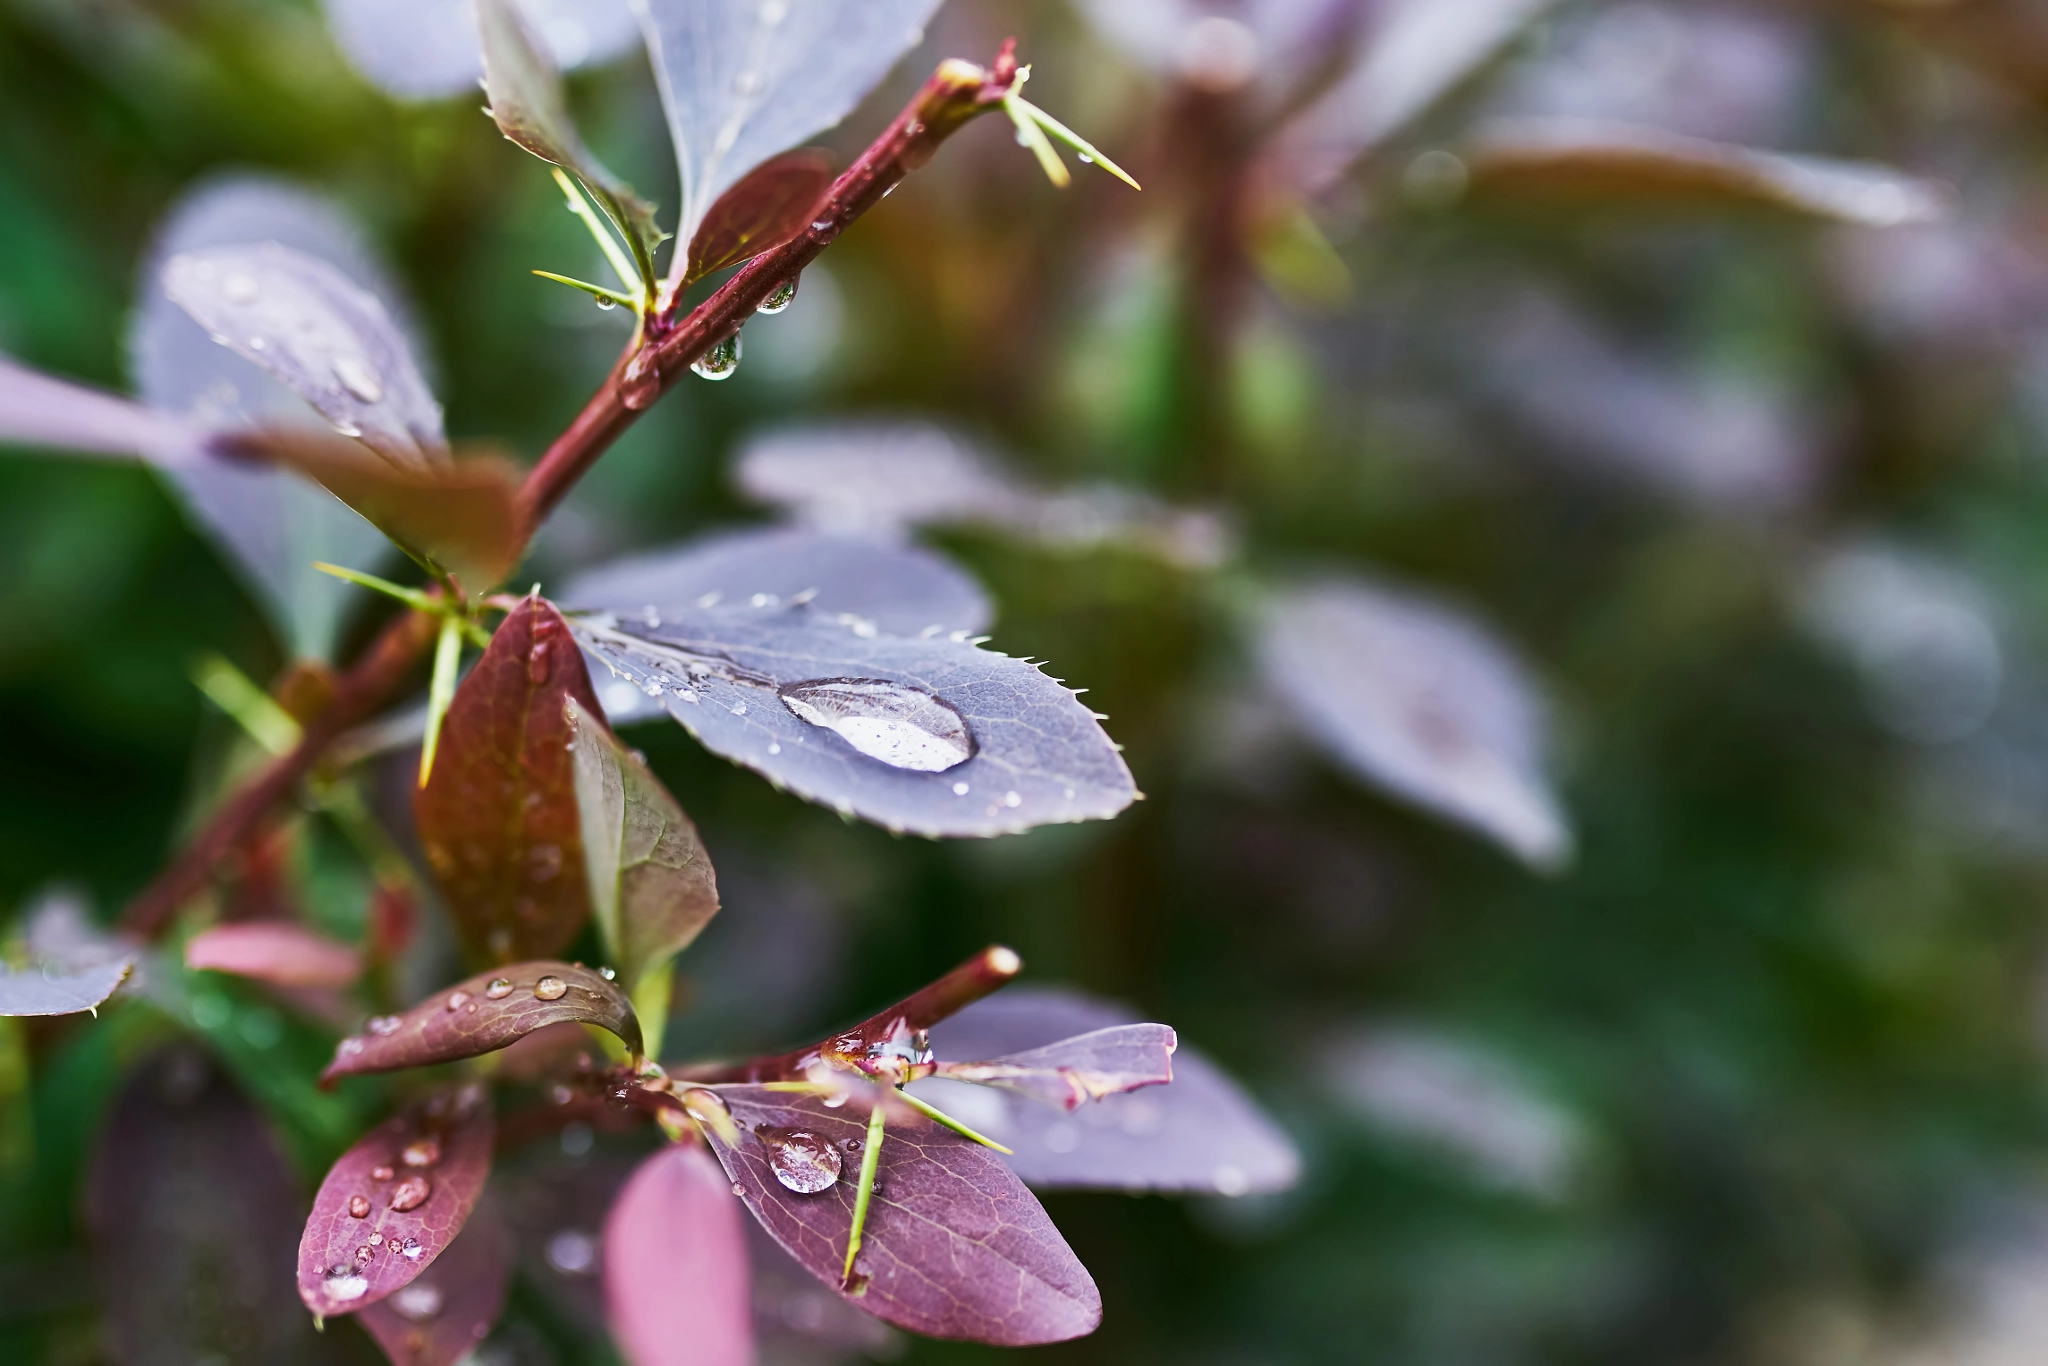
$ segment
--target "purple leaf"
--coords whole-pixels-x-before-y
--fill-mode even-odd
[[[0,1016],[48,1016],[88,1012],[95,1013],[128,975],[134,961],[131,955],[72,973],[31,968],[13,971],[0,968]]]
[[[183,1366],[206,1360],[325,1362],[341,1357],[335,1342],[317,1337],[292,1291],[292,1250],[302,1193],[263,1118],[197,1048],[180,1044],[146,1058],[113,1098],[87,1178],[86,1216],[104,1311],[100,1322],[105,1358],[129,1366]]]
[[[836,1366],[851,1356],[887,1361],[901,1354],[903,1342],[891,1328],[813,1278],[756,1219],[743,1219],[749,1256],[754,1328],[763,1359],[785,1366]]]
[[[704,5],[696,0],[648,0],[641,8],[643,26],[679,162],[684,201],[677,237],[681,243],[693,242],[712,205],[762,163],[842,120],[912,46],[941,0],[869,0],[854,6],[839,0],[776,0],[772,3]],[[682,273],[688,254],[678,251],[672,273]]]
[[[585,924],[590,908],[565,701],[573,699],[591,715],[599,714],[586,669],[567,626],[551,604],[537,599],[523,602],[501,622],[484,654],[457,690],[444,722],[438,756],[429,781],[414,797],[419,837],[459,931],[472,954],[489,961],[555,955],[568,945]]]
[[[1048,1045],[984,1061],[940,1064],[939,1075],[961,1081],[1004,1088],[1070,1112],[1087,1103],[1146,1086],[1169,1083],[1174,1079],[1171,1059],[1177,1045],[1174,1031],[1161,1024],[1132,1024],[1104,1028]]]
[[[655,625],[588,618],[575,624],[580,641],[615,673],[643,689],[666,693],[670,713],[708,747],[806,798],[896,830],[931,836],[987,836],[1052,823],[1108,818],[1136,799],[1130,772],[1095,717],[1068,689],[1030,664],[978,648],[962,639],[901,639],[863,634],[804,606],[696,608]]]
[[[488,1334],[503,1308],[514,1265],[512,1239],[491,1198],[481,1199],[459,1235],[436,1260],[407,1285],[360,1312],[359,1320],[395,1366],[450,1366],[472,1353]]]
[[[660,1013],[650,1021],[656,1053],[668,999],[668,970],[674,955],[693,941],[720,906],[712,865],[692,822],[642,760],[622,746],[601,720],[569,700],[566,704],[574,746],[574,787],[592,908],[605,944],[634,998],[657,1001]]]
[[[474,92],[481,70],[478,36],[470,5],[463,0],[322,0],[328,23],[345,54],[363,75],[390,94],[404,99],[427,100]],[[520,0],[520,9],[547,46],[552,63],[562,69],[614,60],[634,46],[639,36],[629,0]]]
[[[289,987],[345,987],[362,975],[363,952],[287,920],[234,922],[210,927],[187,941],[184,954],[186,967],[224,972]]]
[[[1536,867],[1553,868],[1570,858],[1571,836],[1542,770],[1543,722],[1541,699],[1523,667],[1483,626],[1458,612],[1423,597],[1351,580],[1331,580],[1276,595],[1267,608],[1257,649],[1268,683],[1295,711],[1305,730],[1361,778],[1490,836]]]
[[[1100,1322],[1101,1304],[1095,1285],[1035,1199],[993,1152],[920,1116],[890,1122],[854,1274],[866,1277],[863,1292],[841,1297],[892,1324],[925,1335],[1011,1345],[1061,1341],[1088,1333]],[[867,1107],[859,1099],[833,1110],[820,1098],[739,1085],[718,1090],[744,1131],[733,1148],[711,1135],[712,1145],[743,1200],[776,1240],[819,1280],[838,1290],[852,1220],[859,1146],[866,1138]],[[778,1139],[793,1131],[814,1136],[842,1156],[842,1178],[818,1193],[806,1194],[782,1184],[759,1129]]]
[[[0,355],[0,442],[123,457],[140,457],[163,465],[182,466],[205,462],[204,433],[191,423],[120,397],[40,373]]]
[[[209,343],[205,330],[161,292],[163,263],[183,252],[240,244],[275,242],[327,262],[375,297],[416,346],[420,333],[402,296],[338,205],[288,182],[264,177],[231,176],[202,183],[185,194],[157,230],[138,272],[136,305],[126,338],[136,389],[146,403],[209,428],[325,422],[281,383],[224,347]],[[330,658],[342,617],[358,591],[310,566],[320,560],[374,571],[391,551],[381,534],[326,491],[291,473],[248,463],[216,462],[167,471],[168,479],[196,522],[223,546],[274,622],[282,641],[299,657]]]
[[[627,995],[598,972],[567,963],[538,960],[492,969],[433,995],[403,1014],[372,1018],[364,1034],[342,1039],[335,1059],[322,1074],[323,1085],[343,1076],[395,1070],[463,1059],[495,1051],[547,1025],[568,1021],[601,1025],[638,1053],[641,1033]]]
[[[1235,1082],[1198,1051],[1183,1044],[1173,1056],[1173,1082],[1084,1104],[1070,1116],[1024,1097],[937,1078],[913,1083],[913,1093],[1016,1151],[1007,1161],[1021,1178],[1035,1187],[1210,1192],[1235,1195],[1284,1189],[1299,1179],[1299,1159],[1291,1143]],[[1035,987],[1013,987],[972,1005],[932,1029],[932,1046],[942,1059],[1000,1056],[1043,1046],[1049,1041],[1121,1025],[1135,1018],[1127,1008],[1069,991]]]
[[[613,1204],[604,1229],[604,1290],[613,1335],[630,1366],[748,1366],[754,1359],[747,1253],[741,1207],[718,1163],[699,1146],[669,1146],[643,1162]]]
[[[282,381],[347,436],[358,438],[398,468],[416,470],[447,462],[441,412],[417,367],[405,337],[377,299],[328,262],[273,242],[250,246],[220,246],[184,252],[169,259],[162,268],[163,291],[219,342]]]
[[[479,1083],[437,1093],[425,1103],[376,1127],[339,1158],[320,1185],[300,1243],[298,1270],[299,1295],[315,1315],[342,1315],[366,1308],[412,1282],[460,1233],[485,1183],[491,1165],[494,1123],[489,1094]]]
[[[804,231],[833,181],[828,162],[822,154],[808,149],[775,156],[752,171],[711,206],[690,245],[685,283],[778,247]]]

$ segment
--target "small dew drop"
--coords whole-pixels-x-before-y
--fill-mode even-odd
[[[1010,791],[1005,794],[1004,805],[1009,808],[1015,808],[1021,805],[1022,799],[1021,794],[1015,791]]]
[[[323,1277],[323,1292],[329,1300],[346,1303],[361,1298],[369,1288],[369,1280],[354,1268],[344,1265],[336,1265],[328,1270]]]
[[[492,980],[487,986],[484,993],[489,1000],[502,1000],[513,991],[514,985],[510,979],[505,977],[500,977]]]
[[[373,1247],[382,1245],[383,1241],[383,1235],[378,1232],[372,1232],[367,1239],[368,1243]]]
[[[370,1212],[372,1202],[365,1196],[359,1194],[351,1197],[348,1203],[348,1213],[352,1218],[361,1219],[366,1218]]]
[[[265,351],[267,348],[267,340],[261,336],[250,338],[248,344],[249,348],[256,351]]]
[[[828,1141],[809,1131],[763,1128],[757,1135],[769,1150],[769,1164],[779,1183],[789,1190],[804,1194],[816,1194],[829,1188],[838,1181],[842,1168],[842,1160],[839,1153]]]
[[[390,1181],[395,1175],[394,1169],[388,1165],[380,1165],[372,1169],[370,1174],[373,1179],[380,1182]]]
[[[706,353],[691,365],[691,370],[701,378],[712,381],[723,381],[736,372],[741,358],[742,350],[739,334],[735,333],[712,346]]]
[[[405,1177],[394,1186],[389,1201],[389,1208],[402,1213],[417,1209],[427,1201],[433,1191],[427,1176],[415,1173]]]
[[[781,747],[779,742],[771,742],[766,750],[771,756],[781,754]]]
[[[367,1027],[370,1032],[379,1036],[388,1036],[396,1032],[401,1027],[402,1021],[397,1015],[372,1017],[367,1023]]]
[[[922,772],[940,772],[966,762],[975,750],[968,724],[951,705],[929,692],[884,680],[864,679],[828,679],[786,685],[779,695],[788,711],[810,724],[833,731],[860,753],[896,768]]]
[[[355,1254],[355,1262],[360,1267],[366,1267],[374,1258],[374,1248],[367,1244],[359,1246]]]
[[[843,1107],[849,1098],[848,1092],[836,1091],[823,1097],[821,1102],[827,1109],[837,1109]]]
[[[247,304],[255,300],[259,291],[258,283],[253,277],[245,273],[237,272],[228,276],[222,286],[223,295],[230,303]]]
[[[957,782],[953,785],[952,790],[956,796],[967,796],[971,790],[970,784],[964,782]]]
[[[382,379],[376,370],[365,360],[350,354],[335,357],[332,366],[335,377],[349,393],[362,402],[370,404],[378,403],[384,395]]]
[[[798,277],[792,276],[777,286],[757,307],[756,312],[765,315],[774,315],[785,311],[795,299],[798,287]]]
[[[416,1238],[408,1237],[400,1249],[401,1255],[409,1260],[418,1261],[422,1256],[425,1250]]]
[[[550,1238],[546,1248],[546,1256],[550,1265],[559,1272],[570,1275],[583,1275],[592,1272],[596,1261],[596,1244],[589,1234],[575,1230],[561,1230]]]
[[[1094,164],[1095,158],[1087,153],[1083,152],[1077,154],[1080,161],[1085,164]]]
[[[458,990],[450,994],[446,1001],[446,1009],[450,1012],[458,1011],[470,1002],[472,996],[467,992]]]
[[[735,1182],[731,1187],[733,1194],[738,1197],[744,1198],[747,1193],[747,1189],[743,1184]]]
[[[406,1166],[416,1168],[432,1166],[440,1160],[442,1152],[439,1142],[432,1138],[423,1138],[406,1145],[401,1154],[401,1159]]]
[[[540,977],[534,988],[534,996],[540,1000],[551,1001],[561,999],[567,993],[567,985],[561,978],[551,975]]]
[[[344,420],[334,423],[335,430],[340,434],[352,438],[362,436],[362,429],[355,424]]]
[[[616,307],[616,301],[608,296],[595,296],[596,306],[602,311],[610,311]]]

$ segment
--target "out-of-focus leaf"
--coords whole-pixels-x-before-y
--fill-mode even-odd
[[[442,416],[402,334],[374,295],[356,286],[335,265],[273,242],[244,246],[222,246],[184,252],[165,262],[161,278],[165,294],[189,313],[218,342],[282,381],[345,435],[357,438],[400,469],[422,469],[447,461]]]
[[[1533,866],[1554,867],[1570,857],[1571,836],[1542,770],[1543,723],[1541,698],[1520,663],[1477,622],[1434,601],[1353,580],[1330,580],[1276,594],[1266,607],[1258,641],[1259,662],[1270,685],[1294,710],[1304,730],[1364,780],[1491,836]]]
[[[341,1315],[367,1308],[411,1283],[461,1232],[489,1175],[495,1123],[488,1092],[480,1083],[438,1092],[422,1104],[375,1127],[336,1161],[317,1192],[299,1247],[298,1284],[301,1299],[315,1315]]]
[[[1362,6],[1352,0],[1084,0],[1078,7],[1092,25],[1133,59],[1163,77],[1181,80],[1203,91],[1220,94],[1235,91],[1256,79],[1270,96],[1291,95],[1304,70],[1328,58],[1330,43],[1343,40]]]
[[[570,608],[609,611],[621,617],[692,605],[806,598],[815,611],[838,618],[852,627],[903,636],[982,632],[994,618],[994,608],[978,584],[946,558],[921,548],[788,527],[716,533],[668,550],[654,551],[580,572],[555,596]],[[612,726],[662,714],[660,704],[630,683],[615,679],[597,688]]]
[[[794,238],[810,224],[813,212],[832,183],[830,167],[823,154],[802,149],[775,157],[759,166],[722,195],[710,209],[689,246],[686,282],[772,249]]]
[[[360,1312],[360,1321],[395,1366],[453,1366],[476,1349],[498,1318],[508,1292],[514,1264],[511,1236],[491,1197],[482,1198],[458,1235],[432,1264],[407,1285]]]
[[[755,437],[741,454],[735,477],[740,489],[754,499],[789,510],[805,522],[830,532],[899,537],[908,528],[925,525],[970,524],[992,526],[1057,549],[1088,549],[1107,543],[1128,545],[1190,569],[1214,567],[1228,552],[1227,533],[1213,515],[1168,507],[1142,494],[1106,485],[1048,493],[1029,486],[963,440],[927,423],[851,423],[778,428]]]
[[[342,1039],[334,1060],[322,1074],[323,1085],[344,1076],[402,1069],[462,1059],[492,1052],[549,1025],[569,1021],[601,1025],[619,1037],[637,1054],[642,1039],[633,1008],[623,991],[598,972],[570,964],[543,960],[509,965],[477,975],[432,996],[402,1014],[371,1018],[363,1034]]]
[[[662,237],[656,221],[656,209],[605,167],[584,144],[568,112],[558,71],[543,51],[544,43],[513,0],[474,0],[491,115],[506,137],[532,154],[573,174],[598,198],[631,245],[646,274],[645,284],[650,294],[655,286],[651,262]]]
[[[692,822],[643,761],[621,745],[597,715],[582,709],[572,700],[567,705],[575,752],[574,785],[592,907],[606,945],[635,1000],[645,1004],[651,1035],[649,1052],[659,1053],[659,1033],[667,1015],[668,970],[675,954],[692,942],[719,907],[713,867]]]
[[[581,656],[561,615],[545,600],[529,599],[506,616],[489,647],[459,688],[443,726],[440,754],[428,783],[414,797],[419,837],[462,937],[472,953],[496,961],[551,955],[566,947],[580,930],[590,910],[565,702],[572,698],[593,716],[599,712]]]
[[[469,0],[322,0],[328,22],[340,46],[360,72],[389,93],[404,99],[433,99],[473,92],[482,71],[477,28]],[[560,70],[615,59],[637,44],[639,33],[629,0],[519,0],[519,7]]]
[[[694,1145],[668,1147],[644,1161],[612,1205],[604,1227],[604,1290],[612,1332],[630,1366],[751,1366],[754,1350],[743,1212],[721,1167],[703,1148]]]
[[[842,1296],[888,1322],[925,1335],[1011,1345],[1061,1341],[1093,1331],[1101,1316],[1100,1293],[1036,1200],[992,1151],[928,1120],[909,1117],[890,1121],[854,1275],[866,1278],[864,1294]],[[759,1130],[808,1132],[844,1154],[857,1155],[867,1133],[865,1106],[857,1100],[833,1110],[821,1098],[738,1085],[718,1090],[741,1127],[737,1147],[710,1140],[742,1199],[779,1243],[818,1279],[838,1290],[851,1226],[858,1156],[846,1158],[842,1178],[821,1192],[806,1195],[781,1184]]]
[[[29,968],[18,971],[0,970],[0,1016],[46,1016],[98,1011],[129,973],[133,958],[125,958],[72,973]]]
[[[677,234],[680,242],[693,242],[712,205],[761,164],[842,120],[922,36],[923,27],[941,0],[870,0],[855,6],[836,0],[766,0],[762,3],[704,5],[692,0],[646,0],[639,10],[679,161],[684,203]],[[672,274],[681,275],[688,259],[680,252]]]
[[[913,1083],[911,1092],[1015,1151],[1003,1160],[1026,1182],[1036,1187],[1207,1192],[1235,1195],[1284,1189],[1297,1181],[1301,1164],[1292,1143],[1234,1081],[1197,1050],[1181,1045],[1172,1058],[1172,1084],[1104,1097],[1066,1115],[1033,1099],[936,1077]],[[967,1007],[931,1030],[933,1050],[943,1059],[996,1056],[1040,1048],[1052,1040],[1123,1026],[1137,1017],[1126,1007],[1061,989],[1015,986]]]
[[[956,1080],[1003,1087],[1070,1112],[1089,1102],[1152,1085],[1173,1081],[1171,1058],[1178,1044],[1173,1029],[1156,1023],[1109,1026],[1052,1044],[983,1061],[941,1064],[940,1074]]]
[[[189,422],[120,397],[40,373],[0,355],[0,442],[122,457],[140,457],[169,467],[204,463],[204,433]]]
[[[1889,227],[1936,220],[1946,213],[1947,196],[1938,186],[1883,165],[1761,150],[1691,137],[1648,126],[1592,119],[1524,117],[1495,122],[1483,129],[1464,157],[1475,189],[1550,196],[1763,207],[1865,226]]]
[[[419,351],[407,303],[337,205],[284,180],[242,175],[204,182],[183,196],[158,229],[137,273],[137,300],[125,340],[136,390],[147,403],[206,428],[326,424],[296,394],[230,349],[209,343],[205,330],[162,292],[160,280],[164,263],[183,252],[272,241],[327,262],[375,297]],[[317,560],[373,570],[391,552],[382,535],[329,493],[288,472],[234,461],[167,469],[166,478],[198,524],[220,543],[273,619],[282,642],[300,657],[328,659],[353,589],[311,567]]]
[[[804,797],[896,830],[935,836],[995,835],[1052,823],[1108,818],[1137,796],[1129,770],[1093,715],[1068,689],[1033,666],[955,638],[905,639],[863,635],[804,607],[698,608],[654,627],[627,622],[578,621],[578,638],[616,673],[667,698],[670,712],[706,746]]]
[[[124,1083],[105,1121],[87,1181],[86,1212],[100,1288],[107,1358],[124,1366],[187,1366],[200,1361],[329,1362],[340,1357],[335,1344],[316,1335],[292,1293],[291,1264],[295,1214],[304,1196],[259,1113],[196,1047],[179,1045],[147,1057]]]
[[[186,942],[186,967],[224,972],[288,987],[343,987],[360,977],[364,961],[362,952],[289,920],[240,921],[211,926]]]

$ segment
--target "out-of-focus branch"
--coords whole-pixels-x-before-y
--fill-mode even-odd
[[[713,345],[735,334],[779,285],[792,278],[904,177],[926,163],[945,139],[979,114],[998,107],[1016,74],[1014,40],[1008,40],[988,70],[954,58],[943,62],[889,127],[833,185],[805,233],[751,261],[680,322],[650,318],[643,341],[623,358],[590,401],[526,476],[518,499],[528,536],[618,437]],[[434,616],[415,611],[393,620],[339,682],[332,703],[308,724],[298,745],[229,798],[167,868],[122,911],[121,927],[145,938],[161,931],[182,902],[200,890],[272,806],[296,788],[335,737],[373,713],[393,692],[436,634]]]

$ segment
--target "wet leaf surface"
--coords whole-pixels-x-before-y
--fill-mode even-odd
[[[1037,1048],[982,1061],[947,1064],[940,1069],[946,1077],[1015,1091],[1067,1112],[1114,1094],[1173,1081],[1171,1060],[1177,1044],[1173,1029],[1155,1023],[1111,1026]]]
[[[1477,622],[1427,598],[1353,581],[1333,580],[1276,595],[1267,608],[1258,647],[1264,675],[1311,736],[1367,782],[1487,834],[1534,866],[1554,866],[1569,858],[1572,838],[1541,768],[1542,702],[1521,664]]]
[[[165,262],[184,252],[272,241],[328,263],[377,300],[420,356],[419,332],[404,298],[339,206],[292,183],[268,177],[233,175],[209,179],[182,197],[158,226],[138,272],[135,307],[125,336],[139,394],[148,404],[213,429],[296,423],[324,429],[328,424],[282,383],[226,347],[210,343],[206,330],[164,294],[159,280]],[[266,466],[219,461],[166,471],[166,477],[195,522],[220,543],[276,624],[281,640],[302,657],[329,658],[344,610],[359,600],[359,591],[310,567],[317,560],[376,571],[392,552],[379,532],[324,490],[295,474]]]
[[[124,1366],[185,1366],[205,1360],[329,1362],[341,1359],[337,1344],[317,1336],[292,1291],[291,1264],[301,1191],[262,1117],[200,1049],[183,1044],[145,1058],[116,1095],[87,1179],[86,1211],[101,1292],[108,1357]]]
[[[671,1145],[642,1162],[612,1205],[604,1227],[603,1278],[611,1330],[631,1366],[750,1366],[754,1353],[745,1214],[718,1162],[700,1145]]]
[[[612,629],[586,619],[575,624],[582,643],[624,679],[665,696],[670,713],[708,748],[757,771],[803,797],[899,831],[934,836],[995,835],[1052,823],[1108,818],[1137,795],[1128,769],[1093,715],[1065,686],[1026,663],[951,638],[902,639],[861,634],[806,607],[697,608],[655,627],[623,619]]]
[[[855,1273],[867,1277],[864,1294],[841,1297],[894,1325],[927,1335],[1012,1345],[1059,1341],[1089,1333],[1101,1319],[1100,1297],[1092,1281],[1037,1202],[995,1153],[927,1120],[909,1118],[889,1124]],[[743,1129],[737,1148],[711,1142],[742,1200],[783,1247],[817,1279],[838,1290],[851,1223],[858,1160],[845,1162],[843,1178],[817,1194],[801,1194],[782,1185],[756,1129],[812,1134],[842,1152],[855,1154],[866,1137],[867,1109],[859,1097],[834,1110],[820,1099],[740,1085],[719,1090]]]
[[[584,144],[569,114],[558,70],[537,30],[510,0],[478,0],[475,7],[490,113],[506,137],[537,157],[569,171],[598,197],[617,226],[634,237],[650,262],[662,238],[655,220],[657,210],[605,167]]]
[[[220,343],[281,381],[347,436],[355,437],[400,469],[422,469],[447,459],[440,408],[421,374],[403,334],[377,299],[328,262],[271,241],[255,245],[211,247],[183,252],[163,263],[162,290]]]
[[[1945,215],[1948,196],[1936,185],[1880,164],[1783,153],[1711,141],[1641,124],[1563,116],[1506,118],[1482,129],[1465,157],[1474,189],[1501,193],[1702,206],[1727,205],[1774,209],[1835,221],[1881,227],[1933,221]]]
[[[361,975],[364,959],[362,952],[288,920],[232,922],[209,927],[186,942],[185,959],[187,967],[228,973],[288,987],[339,987],[349,985]]]
[[[590,714],[599,714],[580,652],[560,614],[544,600],[527,600],[505,617],[486,651],[457,690],[441,733],[440,748],[429,782],[414,796],[419,838],[469,952],[487,962],[553,955],[568,945],[582,927],[590,911],[565,701],[573,699]]]
[[[72,1014],[95,1010],[109,999],[131,970],[133,956],[125,956],[114,961],[75,971],[49,970],[30,967],[19,970],[0,969],[0,1016],[46,1016]]]
[[[473,93],[482,71],[477,30],[470,6],[460,0],[322,0],[327,21],[339,45],[359,72],[389,93],[404,99],[426,100]],[[546,40],[551,62],[562,69],[614,60],[638,45],[639,31],[628,0],[520,0],[519,9]]]
[[[504,1306],[514,1267],[512,1237],[491,1196],[481,1198],[461,1232],[436,1260],[407,1285],[360,1312],[359,1320],[395,1366],[452,1366],[476,1349],[490,1331]]]
[[[637,996],[648,974],[664,972],[674,955],[693,940],[719,908],[718,894],[712,866],[693,823],[645,764],[615,738],[601,719],[571,703],[568,713],[575,745],[574,778],[593,912],[623,982]]]
[[[298,1293],[315,1315],[343,1315],[367,1308],[413,1282],[460,1234],[487,1180],[491,1164],[494,1122],[489,1093],[478,1083],[438,1092],[424,1103],[375,1127],[337,1160],[320,1186],[299,1245]]]
[[[654,0],[643,10],[643,25],[679,162],[685,202],[677,235],[682,242],[693,242],[711,206],[762,163],[842,120],[920,38],[940,0],[878,0],[852,7],[835,0],[790,0],[772,5],[702,5],[686,0]]]
[[[1230,1077],[1197,1050],[1182,1044],[1172,1058],[1173,1082],[1084,1104],[1070,1114],[1025,1096],[938,1078],[913,1083],[911,1092],[1016,1151],[1005,1160],[1022,1179],[1037,1187],[1244,1194],[1285,1189],[1299,1178],[1300,1160],[1291,1142]],[[967,1008],[931,1029],[933,1048],[942,1060],[1014,1054],[1128,1023],[1136,1016],[1126,1007],[1062,989],[1014,986]]]
[[[686,278],[691,281],[784,244],[804,231],[832,182],[830,166],[823,154],[807,149],[776,156],[753,170],[712,204],[690,245]]]
[[[322,1078],[324,1083],[343,1076],[421,1066],[476,1056],[500,1049],[546,1026],[566,1021],[596,1024],[610,1030],[637,1052],[641,1034],[626,993],[596,971],[566,963],[541,960],[494,968],[436,993],[402,1014],[372,1018],[362,1034],[343,1039]]]

